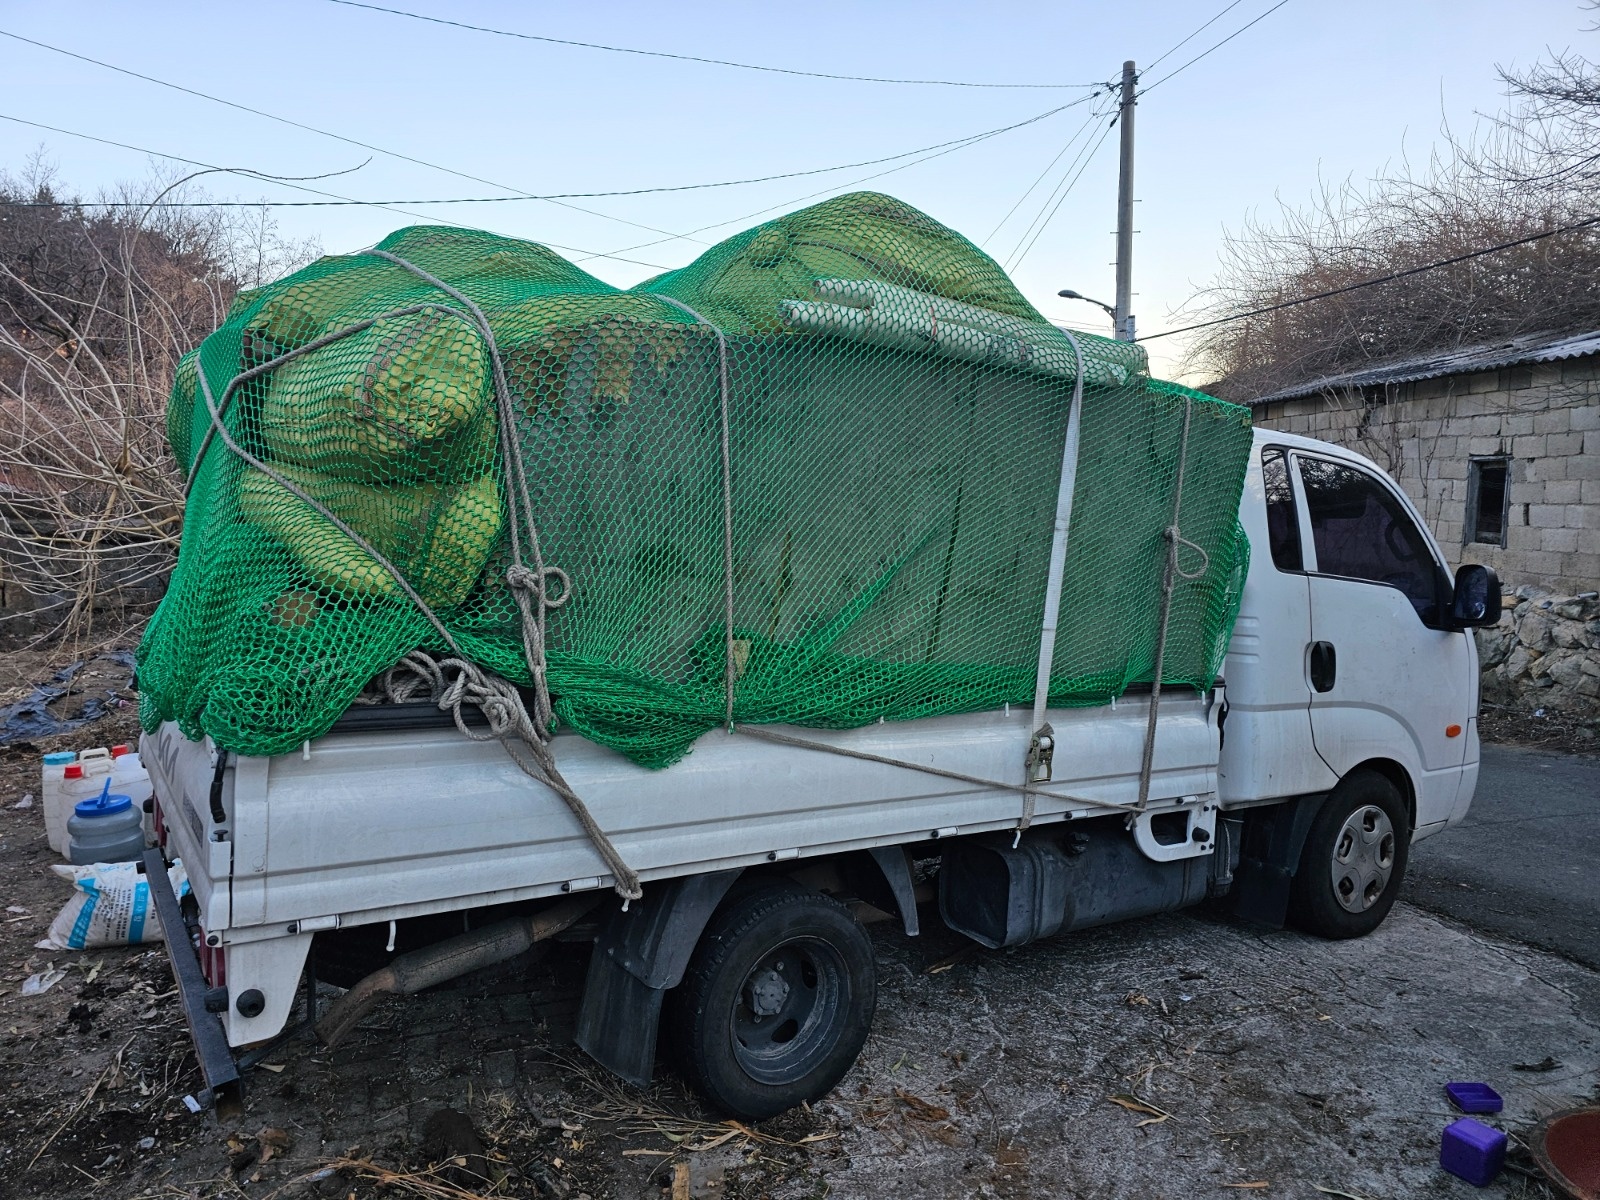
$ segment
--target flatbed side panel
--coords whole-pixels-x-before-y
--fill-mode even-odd
[[[447,909],[474,895],[501,895],[604,876],[603,865],[563,802],[521,772],[498,744],[470,742],[454,730],[333,735],[313,743],[308,757],[296,752],[267,761],[265,795],[251,786],[247,805],[267,805],[271,815],[238,814],[241,830],[265,830],[265,854],[242,834],[233,883],[236,911],[267,925],[434,902]],[[630,864],[657,877],[861,844],[920,840],[936,831],[1015,822],[1021,812],[1021,795],[840,755],[715,731],[702,738],[688,758],[668,770],[650,771],[578,736],[560,735],[554,744],[561,769]],[[785,729],[795,736],[989,779],[1021,780],[1028,715],[1019,710],[900,722],[844,731]],[[1139,698],[1100,708],[1051,712],[1057,737],[1053,788],[1070,795],[1124,804],[1133,801],[1148,705]],[[1201,697],[1168,695],[1163,701],[1152,794],[1156,799],[1216,792],[1216,734],[1211,713]],[[1064,799],[1039,797],[1038,818],[1049,819],[1073,807]]]

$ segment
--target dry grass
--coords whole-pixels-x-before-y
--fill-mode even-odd
[[[662,1102],[659,1095],[631,1089],[610,1076],[590,1069],[585,1063],[561,1057],[565,1069],[591,1096],[579,1113],[585,1120],[612,1124],[620,1138],[658,1137],[676,1151],[700,1152],[728,1145],[739,1147],[758,1145],[796,1149],[838,1137],[835,1131],[820,1132],[793,1139],[757,1130],[737,1120],[711,1121],[681,1114]]]

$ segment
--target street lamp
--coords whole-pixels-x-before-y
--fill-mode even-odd
[[[1057,293],[1061,298],[1080,300],[1096,305],[1106,312],[1111,317],[1114,331],[1120,332],[1118,325],[1118,316],[1116,310],[1111,306],[1070,289],[1063,289]]]

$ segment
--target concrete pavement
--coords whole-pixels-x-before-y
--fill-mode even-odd
[[[1401,898],[1426,909],[1459,920],[1474,928],[1547,949],[1594,968],[1600,968],[1600,758],[1485,745],[1476,800],[1463,824],[1415,845]]]

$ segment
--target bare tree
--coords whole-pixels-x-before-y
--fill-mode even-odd
[[[1325,188],[1309,206],[1282,206],[1272,222],[1252,222],[1226,240],[1221,269],[1191,309],[1201,320],[1272,310],[1228,321],[1202,333],[1191,349],[1190,366],[1215,376],[1223,394],[1244,400],[1293,384],[1423,352],[1451,349],[1541,331],[1570,331],[1600,327],[1600,226],[1577,229],[1402,279],[1283,309],[1274,305],[1551,231],[1600,215],[1600,75],[1587,60],[1566,54],[1521,75],[1502,73],[1510,91],[1509,107],[1470,140],[1447,136],[1444,150],[1419,169],[1403,163],[1362,187]]]
[[[61,196],[46,165],[36,158],[20,178],[0,174],[0,563],[6,589],[20,589],[51,616],[47,633],[119,633],[130,600],[136,611],[157,595],[174,558],[182,518],[182,482],[165,439],[165,407],[178,359],[220,323],[234,294],[306,259],[312,247],[284,244],[262,210],[112,207],[165,196],[204,202],[168,179],[119,188],[94,203]],[[7,608],[24,608],[8,595]]]

